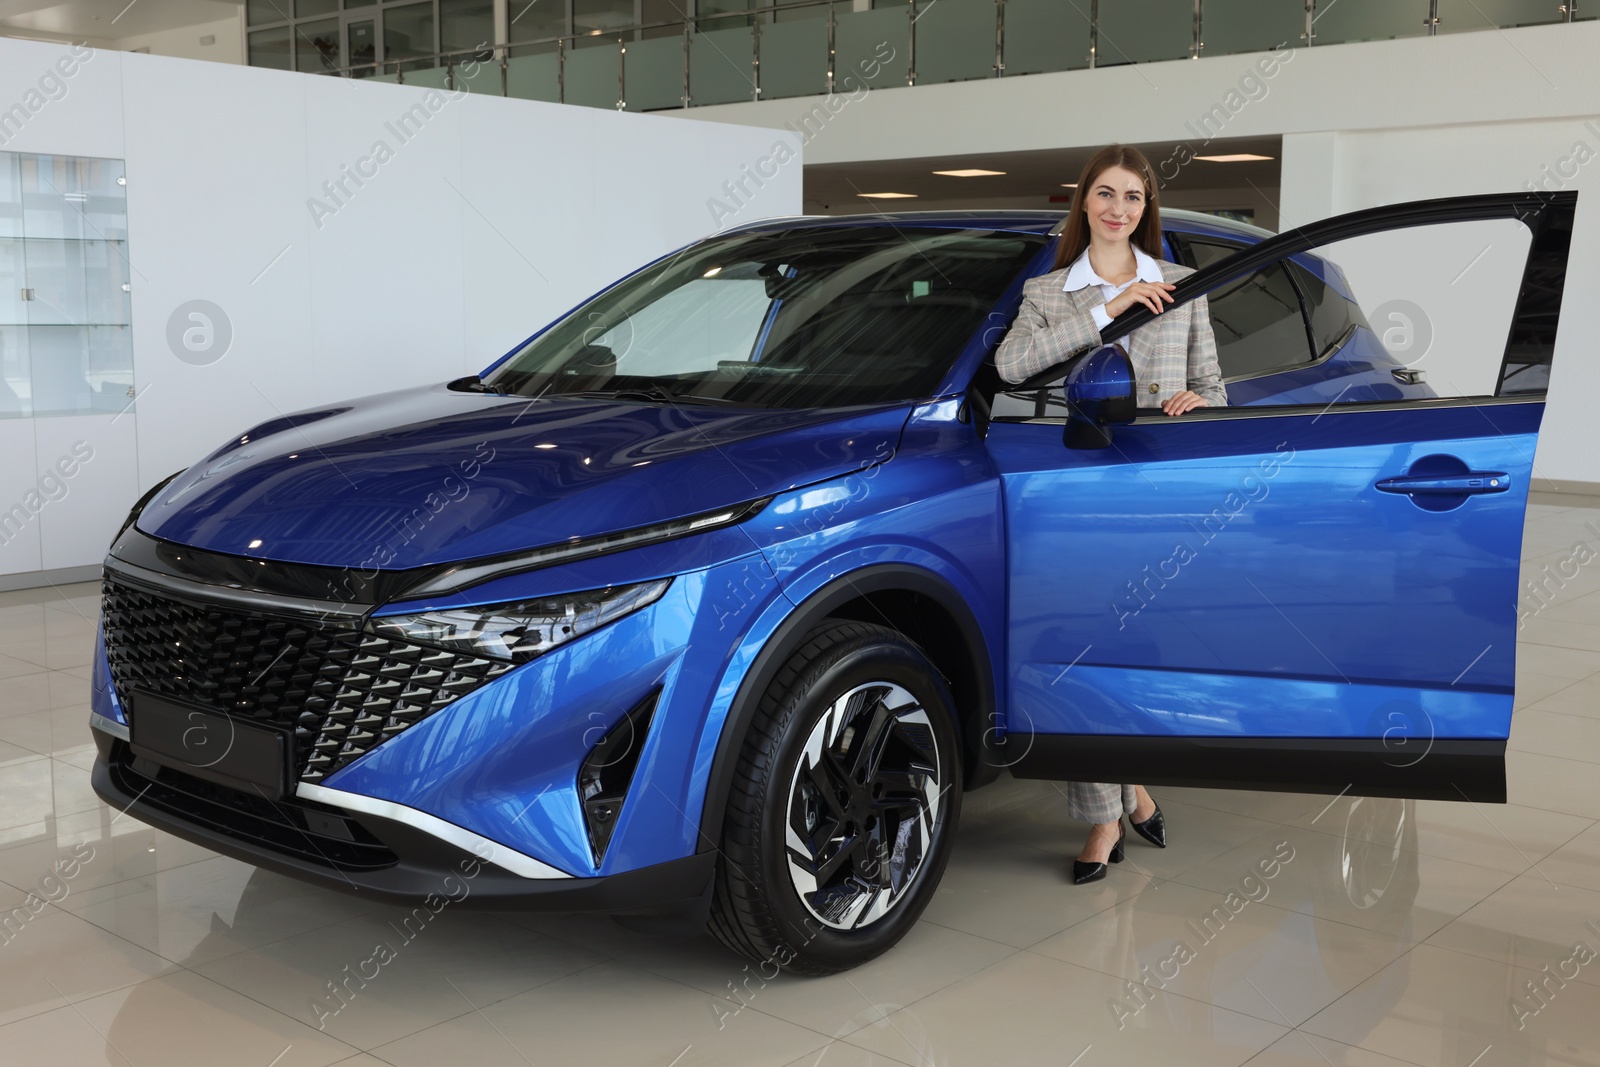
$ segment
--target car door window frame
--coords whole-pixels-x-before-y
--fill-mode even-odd
[[[1312,324],[1311,305],[1300,279],[1290,265],[1306,270],[1289,256],[1261,268],[1255,275],[1274,268],[1282,273],[1295,295],[1306,342],[1305,361],[1278,363],[1260,370],[1234,375],[1222,374],[1223,385],[1314,367],[1330,358],[1348,337],[1349,331],[1345,331],[1337,342],[1320,351]],[[1202,234],[1180,234],[1172,234],[1172,242],[1185,264],[1198,271],[1200,267],[1194,246],[1201,245],[1228,250],[1222,258],[1247,250],[1251,245],[1232,239]]]
[[[1563,295],[1577,196],[1576,189],[1553,192],[1470,194],[1368,208],[1312,222],[1266,239],[1181,279],[1171,294],[1175,308],[1268,266],[1337,241],[1383,232],[1460,222],[1515,218],[1529,227],[1531,235],[1521,283],[1504,344],[1495,395],[1435,398],[1406,398],[1331,404],[1307,403],[1196,408],[1182,416],[1185,420],[1239,419],[1297,415],[1312,410],[1336,411],[1391,410],[1400,407],[1543,402],[1546,392],[1503,394],[1513,339],[1528,325],[1520,320],[1537,312],[1538,294],[1555,286]],[[1034,416],[992,415],[993,422],[1064,424],[1067,417],[1058,387],[1077,360],[1092,348],[1054,367],[1002,391],[1035,400]],[[1102,344],[1113,344],[1156,317],[1148,308],[1136,305],[1102,331]],[[1337,353],[1357,324],[1352,323],[1322,357]],[[1158,412],[1140,415],[1134,422],[1146,424],[1171,418]],[[1061,406],[1061,414],[1046,414],[1041,410],[1053,401]],[[1556,332],[1551,331],[1546,346],[1553,350]]]

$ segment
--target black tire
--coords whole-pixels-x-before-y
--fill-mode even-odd
[[[886,951],[908,932],[933,895],[949,857],[962,794],[962,765],[953,698],[942,677],[915,643],[894,629],[831,619],[812,632],[765,692],[745,738],[728,800],[708,930],[727,947],[752,960],[796,974],[825,975],[856,966]],[[859,736],[867,747],[852,747]]]

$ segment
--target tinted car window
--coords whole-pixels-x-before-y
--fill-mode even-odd
[[[1330,347],[1342,341],[1351,325],[1367,325],[1359,307],[1351,303],[1309,270],[1290,260],[1287,265],[1297,284],[1309,310],[1312,334],[1318,358],[1325,355]]]
[[[1210,318],[1217,345],[1221,374],[1225,380],[1261,375],[1309,362],[1316,357],[1310,350],[1298,293],[1281,264],[1275,264],[1208,294]],[[1245,246],[1191,239],[1188,243],[1197,270],[1232,254]]]
[[[983,230],[864,226],[731,234],[700,243],[615,285],[526,345],[485,379],[488,388],[524,396],[629,391],[645,399],[724,402],[786,408],[830,407],[921,399],[930,395],[1004,290],[1048,239],[1041,235]]]

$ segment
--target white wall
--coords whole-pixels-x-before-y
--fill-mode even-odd
[[[1279,229],[1367,206],[1447,195],[1542,188],[1580,189],[1576,237],[1570,263],[1550,399],[1536,462],[1537,477],[1600,486],[1600,421],[1590,416],[1588,398],[1600,394],[1600,363],[1592,341],[1600,332],[1600,218],[1600,121],[1600,72],[1600,20],[1585,22],[1308,48],[1286,46],[1278,57],[1239,55],[891,89],[840,96],[805,141],[807,164],[1024,151],[1122,142],[1187,146],[1191,154],[1204,153],[1207,138],[1283,135]],[[821,97],[699,107],[673,114],[782,129],[817,111]],[[1556,172],[1580,140],[1596,153],[1592,161]],[[1186,167],[1227,166],[1190,160]]]
[[[45,103],[0,150],[108,157],[126,160],[137,407],[130,416],[0,421],[0,512],[79,439],[95,449],[64,497],[43,507],[25,535],[0,548],[0,574],[94,564],[137,493],[257,421],[326,401],[453,377],[480,369],[537,328],[629,270],[718,228],[706,203],[781,140],[796,149],[798,137],[738,126],[442,92],[118,52],[94,52],[67,81],[67,95]],[[167,343],[168,320],[180,305],[199,298],[220,306],[232,327],[233,343],[223,358],[202,367],[180,360]],[[0,112],[21,100],[68,47],[0,38]],[[800,211],[801,173],[795,158],[721,226]],[[321,187],[373,153],[382,140],[393,156],[347,198],[331,201]],[[389,127],[416,104],[437,108],[404,140]],[[307,201],[314,196],[337,210],[315,219]]]

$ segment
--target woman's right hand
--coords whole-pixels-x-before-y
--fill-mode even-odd
[[[1135,281],[1125,290],[1104,305],[1108,314],[1114,319],[1136,303],[1142,304],[1158,314],[1163,310],[1164,304],[1174,301],[1169,291],[1175,288],[1174,283]]]

